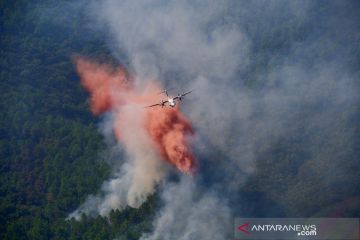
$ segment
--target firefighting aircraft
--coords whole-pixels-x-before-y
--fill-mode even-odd
[[[145,106],[145,108],[153,107],[158,106],[164,107],[165,106],[175,107],[177,103],[177,99],[178,101],[182,101],[183,97],[188,94],[192,92],[193,91],[189,91],[182,94],[178,94],[178,96],[174,97],[170,97],[168,94],[168,90],[165,90],[157,94],[165,93],[168,98],[166,100],[162,100],[160,103],[152,104],[154,105]]]

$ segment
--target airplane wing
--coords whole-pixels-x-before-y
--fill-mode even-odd
[[[193,91],[188,91],[188,92],[181,94],[180,97],[182,97],[192,92]],[[179,96],[177,96],[173,98],[175,100],[179,98]]]
[[[161,104],[159,103],[151,105],[148,106],[143,107],[145,108],[148,108],[156,106],[161,106]]]
[[[189,91],[185,93],[180,96],[184,96],[192,92],[193,91]]]
[[[164,101],[160,103],[155,104],[143,107],[146,108],[157,106],[162,106],[169,101],[167,100],[165,101]]]

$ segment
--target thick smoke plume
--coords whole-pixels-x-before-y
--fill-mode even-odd
[[[161,97],[157,93],[162,89],[153,82],[149,81],[147,85],[139,90],[135,88],[136,77],[132,76],[122,67],[114,67],[77,57],[75,61],[77,71],[81,79],[81,83],[90,94],[90,102],[92,114],[99,115],[111,111],[113,117],[112,124],[115,135],[121,145],[123,145],[129,161],[115,179],[104,184],[103,189],[105,193],[104,200],[99,197],[90,197],[86,203],[77,211],[70,216],[79,217],[79,213],[97,212],[106,216],[111,209],[120,209],[127,205],[138,208],[154,190],[155,186],[164,176],[166,167],[164,161],[172,164],[183,173],[192,174],[195,170],[195,160],[186,138],[194,133],[190,123],[180,111],[179,106],[172,108],[143,108],[146,105],[158,102]]]
[[[124,106],[135,105],[140,108],[151,103],[159,102],[158,94],[162,89],[154,83],[149,82],[141,93],[134,90],[134,82],[137,78],[130,78],[125,69],[119,68],[112,70],[108,65],[100,65],[81,58],[76,58],[76,67],[81,79],[83,86],[88,90],[91,95],[91,110],[95,115],[99,115],[110,110],[114,110],[116,114],[114,128],[117,138],[126,144],[126,139],[121,133],[131,126],[133,119],[127,119],[126,114],[122,114]],[[180,170],[185,173],[189,173],[194,170],[195,164],[194,157],[189,148],[186,138],[187,135],[193,134],[193,130],[190,123],[180,111],[178,105],[174,108],[152,108],[144,109],[138,119],[145,119],[137,126],[145,128],[159,150],[163,158],[174,165]]]
[[[182,108],[193,124],[197,136],[194,148],[197,158],[198,169],[196,177],[190,179],[185,175],[177,182],[172,179],[164,183],[159,194],[163,204],[154,220],[152,233],[143,234],[143,239],[231,239],[233,217],[310,217],[316,214],[327,217],[325,209],[342,202],[346,205],[346,198],[359,197],[359,164],[354,157],[359,155],[355,147],[359,145],[358,131],[359,109],[359,70],[359,4],[355,1],[285,1],[198,0],[189,1],[137,0],[107,0],[99,2],[94,0],[90,13],[91,20],[107,34],[111,54],[121,62],[126,62],[136,73],[136,77],[108,67],[91,67],[87,78],[104,73],[111,78],[117,77],[92,94],[105,100],[92,108],[95,115],[111,108],[110,124],[121,125],[133,120],[135,129],[121,128],[116,134],[120,142],[129,141],[124,146],[129,158],[137,160],[126,162],[113,180],[104,183],[103,190],[105,197],[92,197],[78,210],[87,214],[98,213],[105,215],[110,210],[126,204],[130,185],[133,192],[147,185],[133,183],[133,176],[152,177],[151,193],[154,185],[164,175],[163,162],[158,160],[158,155],[170,162],[177,158],[171,157],[179,151],[167,143],[168,139],[186,143],[186,134],[173,137],[157,133],[154,129],[169,127],[165,122],[184,123],[171,129],[189,134],[193,131],[181,114],[170,119],[167,111],[178,111],[178,109],[155,109],[145,112],[132,107],[143,105],[141,97],[149,101],[157,100],[146,93],[160,90],[151,79],[160,80],[162,85],[185,89],[195,89],[194,93]],[[149,176],[132,174],[135,170],[141,173],[143,164],[133,164],[143,161],[142,154],[153,157],[149,164],[153,169]],[[117,86],[110,86],[112,82],[123,82],[125,78],[127,83],[121,87],[131,89],[123,91]],[[136,152],[138,136],[146,136],[141,138],[142,151]],[[186,169],[195,164],[180,164]],[[137,114],[145,114],[144,118],[137,118]],[[155,117],[164,120],[151,122]],[[144,154],[144,149],[148,149],[151,154]],[[134,99],[124,105],[126,99]]]

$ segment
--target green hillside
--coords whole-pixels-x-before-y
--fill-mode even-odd
[[[127,239],[137,239],[142,231],[147,228],[150,223],[145,216],[151,217],[154,201],[150,201],[138,210],[128,209],[122,213],[113,211],[110,218],[87,219],[81,222],[64,221],[68,214],[79,206],[90,193],[95,193],[101,184],[110,175],[109,166],[99,157],[105,146],[97,129],[95,120],[88,111],[87,95],[83,90],[75,73],[71,60],[72,54],[77,53],[105,58],[108,54],[101,38],[89,28],[84,28],[83,19],[79,13],[61,13],[51,12],[40,18],[38,12],[44,4],[52,9],[58,9],[55,3],[42,4],[26,1],[1,1],[0,6],[1,15],[0,66],[0,174],[0,239],[111,239],[122,234]],[[68,20],[72,24],[64,26],[58,14],[65,14],[65,18],[75,14]]]
[[[66,217],[86,200],[88,194],[96,194],[103,181],[111,177],[111,167],[106,158],[106,144],[98,129],[99,118],[91,116],[88,104],[88,95],[81,86],[72,62],[73,55],[78,54],[106,61],[116,61],[110,52],[105,33],[90,22],[81,9],[86,8],[86,2],[78,4],[77,8],[66,8],[68,1],[12,1],[0,0],[0,219],[0,239],[90,239],[139,239],[143,232],[150,232],[156,211],[161,205],[158,195],[152,196],[138,209],[127,208],[123,211],[112,211],[109,218],[98,217],[92,218],[84,216],[82,221],[67,221]],[[289,131],[272,142],[264,140],[258,144],[256,171],[239,190],[240,195],[247,212],[263,215],[258,207],[269,209],[264,199],[270,199],[278,205],[282,212],[277,215],[296,217],[303,216],[334,216],[333,209],[341,209],[343,216],[358,217],[360,213],[359,155],[359,118],[360,106],[343,106],[347,111],[332,113],[338,119],[323,128],[335,129],[331,133],[318,131],[323,123],[312,123],[312,114],[317,106],[310,105],[293,114],[295,120],[288,127]],[[302,25],[291,29],[292,23],[277,21],[274,28],[264,19],[261,28],[269,24],[269,32],[249,31],[249,37],[257,40],[252,43],[253,61],[244,72],[245,87],[255,92],[265,85],[260,79],[271,69],[277,68],[285,58],[271,58],[277,54],[287,55],[290,50],[291,43],[301,42],[312,29]],[[346,56],[352,56],[344,64],[360,78],[360,51],[358,46],[354,48],[346,48]],[[310,47],[305,54],[309,54],[309,59],[322,58]],[[339,165],[346,172],[334,172],[333,178],[321,179],[321,175],[330,176]],[[215,146],[208,154],[225,159]],[[215,182],[228,177],[214,172],[212,176]],[[314,158],[310,158],[312,146],[321,146]],[[324,59],[333,57],[329,52],[322,52]],[[204,171],[211,171],[219,166],[205,167]],[[235,207],[237,196],[229,200]],[[246,23],[244,28],[252,28],[251,23]],[[327,12],[325,8],[318,8],[319,12]],[[327,159],[341,159],[335,163]],[[330,45],[329,49],[334,50],[337,46]],[[313,62],[309,60],[308,64],[311,69]],[[318,186],[327,186],[320,191]],[[228,139],[230,147],[232,139]],[[319,27],[314,23],[313,28]]]

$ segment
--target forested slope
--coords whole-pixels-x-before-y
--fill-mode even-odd
[[[157,195],[153,196],[138,209],[127,208],[123,211],[112,211],[109,218],[91,218],[84,216],[81,222],[65,220],[67,216],[84,202],[88,194],[96,194],[103,181],[111,177],[111,167],[107,161],[106,144],[98,129],[98,120],[91,115],[87,101],[88,95],[82,88],[71,61],[75,53],[105,61],[117,62],[110,52],[107,33],[92,23],[84,13],[86,1],[71,4],[67,1],[2,1],[0,3],[0,218],[0,239],[139,239],[142,233],[151,231],[154,216],[161,203]],[[333,99],[328,96],[312,102],[301,101],[311,88],[304,87],[304,97],[300,93],[291,109],[281,109],[281,102],[273,104],[278,112],[266,112],[266,101],[249,117],[249,121],[260,119],[257,125],[249,125],[264,131],[269,116],[276,120],[286,118],[278,132],[269,130],[268,138],[256,142],[256,169],[229,199],[235,215],[246,213],[252,217],[276,216],[299,217],[359,217],[359,166],[360,108],[352,98],[334,107],[322,99]],[[266,90],[273,89],[287,81],[264,82],[267,76],[286,62],[300,62],[310,73],[317,61],[331,70],[327,63],[340,57],[345,69],[353,74],[350,79],[352,86],[359,86],[360,70],[360,47],[355,44],[360,38],[358,33],[348,34],[348,29],[336,29],[337,35],[331,35],[334,31],[321,31],[333,14],[333,9],[320,1],[311,16],[326,16],[307,20],[302,24],[284,21],[281,17],[266,16],[266,9],[257,8],[247,14],[242,26],[251,43],[249,49],[251,61],[240,75],[244,80],[244,88],[251,95],[263,96]],[[203,163],[201,171],[205,172],[197,180],[210,189],[227,191],[231,189],[220,185],[234,180],[227,173],[227,165],[217,163],[210,166]],[[205,163],[227,161],[226,155],[215,147],[198,157]],[[313,39],[307,37],[314,32],[331,40],[311,45]],[[320,86],[321,92],[337,93],[336,86]],[[236,126],[243,123],[236,121],[231,129],[234,136],[244,134]],[[224,17],[224,21],[242,22],[235,10],[231,20]],[[233,9],[241,11],[243,2],[234,1]],[[300,46],[298,51],[289,59],[293,46]],[[226,143],[229,149],[233,147],[233,139],[229,138]],[[344,12],[339,11],[340,18],[344,18],[349,9],[345,8]],[[324,121],[313,117],[314,113],[324,116]],[[291,100],[293,96],[285,96],[284,101]],[[213,162],[206,162],[206,158],[215,158]],[[251,133],[243,138],[251,139]],[[234,186],[238,186],[235,178]]]
[[[0,87],[1,91],[0,110],[0,239],[110,239],[122,234],[130,239],[138,239],[140,233],[137,229],[137,224],[143,224],[144,214],[151,212],[152,202],[137,210],[127,210],[123,213],[114,212],[109,220],[101,218],[84,220],[80,223],[73,221],[64,221],[68,214],[72,211],[91,193],[95,193],[102,182],[110,173],[108,165],[99,156],[105,146],[97,129],[95,120],[91,117],[86,100],[87,96],[83,90],[75,73],[71,59],[74,52],[105,58],[108,54],[105,49],[103,40],[92,29],[84,27],[80,12],[62,13],[52,13],[39,17],[40,7],[45,6],[57,9],[56,2],[3,1],[0,4],[1,14]],[[70,24],[66,25],[58,18],[61,14]]]

